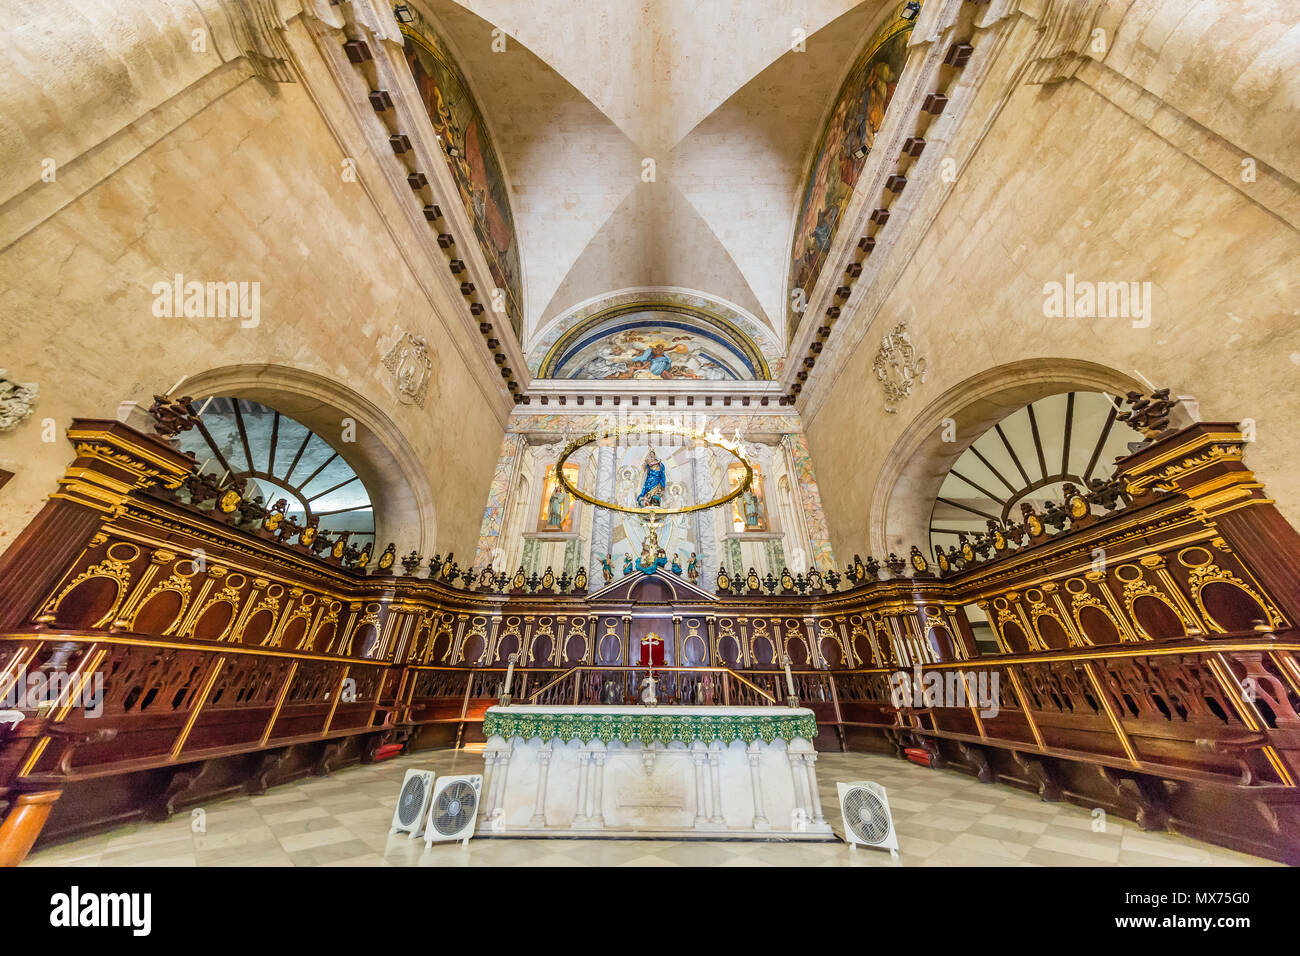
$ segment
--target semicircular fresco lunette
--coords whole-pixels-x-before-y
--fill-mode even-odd
[[[694,307],[662,301],[631,302],[599,312],[566,331],[549,349],[539,368],[539,377],[557,379],[695,381],[749,381],[770,379],[771,373],[767,361],[752,340],[736,326],[725,319]]]

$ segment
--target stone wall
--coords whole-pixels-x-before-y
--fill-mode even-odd
[[[199,383],[216,380],[255,382],[259,400],[305,419],[353,462],[377,502],[379,540],[422,549],[472,553],[508,407],[475,360],[492,369],[481,342],[461,334],[462,302],[444,295],[406,239],[399,201],[377,170],[388,157],[368,151],[339,100],[339,91],[319,82],[325,71],[303,16],[291,17],[282,34],[301,70],[296,81],[276,83],[255,74],[248,60],[191,51],[192,32],[208,23],[194,6],[162,0],[105,8],[69,0],[21,12],[0,59],[9,80],[0,96],[0,114],[9,133],[0,139],[0,211],[0,324],[11,378],[41,387],[32,418],[0,437],[0,466],[17,474],[2,492],[0,548],[4,547],[35,513],[72,456],[63,433],[73,416],[115,418],[123,401],[144,403],[187,375]],[[187,281],[258,283],[260,315],[252,319],[158,316],[154,286],[179,274]],[[423,406],[404,403],[383,355],[407,332],[425,338],[433,365]],[[360,420],[367,440],[348,445],[344,430],[346,416]],[[41,180],[46,158],[53,159],[54,181]],[[399,477],[383,462],[405,462]],[[366,441],[387,445],[373,456]]]
[[[959,83],[952,95],[973,100],[957,130],[936,124],[931,148],[958,159],[959,176],[951,186],[912,181],[907,190],[948,189],[933,218],[903,221],[881,250],[895,276],[873,288],[831,339],[840,353],[820,362],[801,406],[835,551],[843,556],[924,542],[934,490],[955,455],[1003,413],[1042,395],[1078,388],[1116,390],[1151,382],[1197,398],[1202,419],[1255,422],[1257,438],[1246,458],[1291,521],[1300,520],[1300,479],[1292,454],[1300,441],[1300,400],[1293,388],[1300,366],[1295,263],[1300,260],[1300,202],[1295,151],[1300,80],[1279,68],[1300,49],[1295,10],[1280,4],[1256,4],[1247,15],[1214,4],[1116,3],[1103,5],[1101,23],[1110,24],[1108,56],[1086,60],[1073,77],[1045,85],[1014,81],[1004,101],[993,79],[973,90]],[[1066,281],[1067,273],[1088,281],[1151,283],[1151,318],[1056,318],[1044,315],[1045,283]],[[882,336],[903,321],[927,366],[926,379],[889,415],[872,367]],[[1034,24],[1012,23],[998,57],[1026,59]],[[944,445],[938,423],[950,415],[960,425],[956,444]]]

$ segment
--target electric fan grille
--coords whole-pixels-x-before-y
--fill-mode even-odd
[[[436,832],[442,835],[451,835],[460,831],[474,814],[478,794],[470,784],[462,779],[450,783],[438,794],[432,816],[433,827]]]
[[[884,841],[890,830],[889,814],[886,806],[876,794],[864,788],[856,788],[845,794],[844,807],[844,818],[859,839],[868,844],[877,845]]]
[[[423,775],[416,775],[408,778],[404,785],[399,798],[398,817],[402,826],[407,828],[417,825],[423,808],[429,779]]]

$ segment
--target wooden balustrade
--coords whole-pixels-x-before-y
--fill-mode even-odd
[[[511,698],[553,704],[635,700],[644,671],[641,638],[652,629],[662,637],[661,700],[783,706],[788,695],[782,661],[789,658],[797,697],[818,714],[818,749],[917,750],[946,766],[1285,860],[1300,852],[1300,733],[1300,541],[1241,463],[1241,438],[1230,425],[1201,424],[1163,437],[1118,464],[1129,505],[1101,516],[1084,507],[1057,514],[1060,533],[1029,529],[1021,546],[991,546],[931,569],[925,559],[837,590],[835,579],[804,593],[707,593],[671,575],[628,575],[588,592],[452,587],[446,577],[365,573],[187,506],[165,490],[191,466],[165,443],[115,423],[78,421],[71,431],[78,457],[54,498],[0,560],[0,686],[26,718],[0,740],[0,795],[13,807],[23,795],[61,792],[46,824],[47,839],[173,810],[236,789],[253,789],[368,758],[381,743],[448,747],[481,740],[482,714],[499,696],[510,654],[517,654]],[[896,700],[897,677],[919,669],[996,696],[996,707]]]

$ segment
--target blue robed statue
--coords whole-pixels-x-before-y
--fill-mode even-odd
[[[657,458],[653,450],[650,450],[645,466],[645,475],[642,487],[636,499],[637,505],[641,507],[662,507],[662,497],[666,490],[666,472],[664,463]]]

